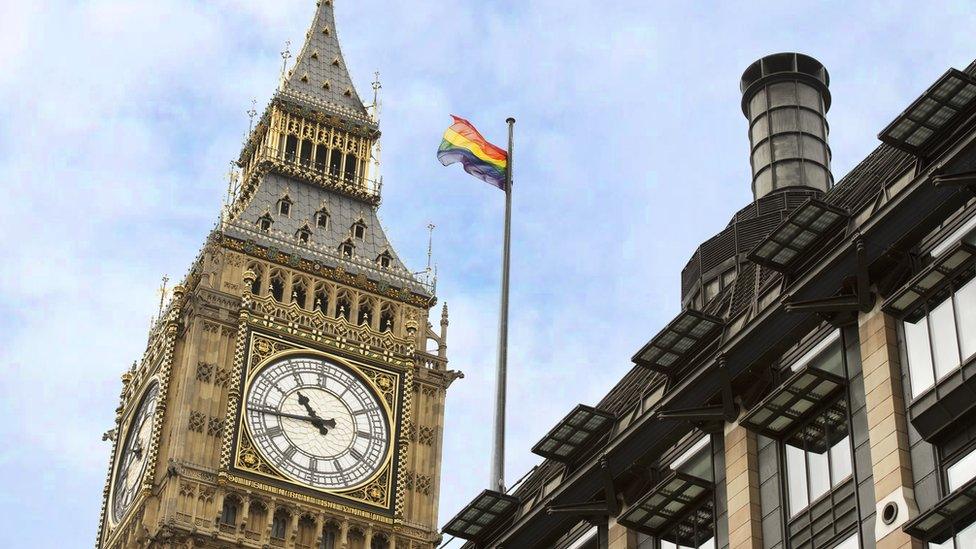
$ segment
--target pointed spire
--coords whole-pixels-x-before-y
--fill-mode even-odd
[[[314,19],[301,52],[298,56],[294,65],[285,77],[281,92],[283,98],[296,100],[301,104],[326,113],[339,115],[368,126],[375,126],[354,87],[342,55],[335,27],[334,0],[318,0]]]

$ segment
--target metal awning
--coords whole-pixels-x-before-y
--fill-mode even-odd
[[[940,137],[955,126],[963,118],[961,114],[970,110],[976,103],[976,81],[964,72],[951,68],[878,135],[880,140],[896,148],[918,155],[938,142]]]
[[[614,415],[594,408],[580,404],[565,417],[532,448],[532,452],[542,457],[565,463],[570,461],[580,451],[594,442],[602,435],[608,432],[614,421]]]
[[[489,490],[485,490],[466,506],[444,526],[443,533],[474,542],[499,525],[501,521],[513,514],[518,507],[519,501],[517,497]]]
[[[967,526],[976,518],[976,477],[941,500],[931,509],[921,514],[903,526],[904,531],[913,537],[931,543],[942,543]]]
[[[795,373],[748,413],[740,423],[751,431],[801,447],[805,447],[814,451],[826,450],[831,442],[827,434],[841,432],[846,422],[846,407],[843,399],[837,400],[846,385],[844,378],[837,374],[810,365]]]
[[[622,513],[617,519],[617,523],[640,532],[685,546],[696,547],[714,536],[714,503],[713,499],[714,485],[709,481],[690,475],[678,472],[673,472]]]
[[[633,356],[632,361],[636,364],[661,373],[670,373],[703,348],[718,334],[723,324],[721,319],[690,309],[681,312],[673,321],[646,344]]]
[[[798,208],[749,254],[749,259],[759,264],[780,272],[786,272],[813,247],[834,230],[840,222],[847,219],[849,215],[847,211],[815,199],[810,199]]]
[[[953,280],[969,271],[976,262],[976,247],[964,242],[959,242],[938,256],[931,264],[895,293],[883,304],[882,308],[886,313],[900,318],[911,317],[913,313],[927,301],[936,296]]]

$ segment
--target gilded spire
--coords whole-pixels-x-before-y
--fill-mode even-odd
[[[313,21],[300,54],[291,70],[285,77],[280,94],[283,99],[290,99],[316,110],[350,119],[354,122],[370,126],[374,125],[352,82],[341,51],[335,27],[334,0],[319,0]]]

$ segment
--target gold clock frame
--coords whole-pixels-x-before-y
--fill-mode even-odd
[[[380,368],[367,363],[325,351],[314,349],[262,331],[250,330],[247,340],[247,350],[243,368],[243,389],[238,394],[239,402],[237,413],[232,468],[238,472],[293,486],[300,491],[339,498],[387,512],[393,512],[397,494],[398,443],[398,418],[404,410],[403,400],[408,396],[405,386],[406,376],[395,369]],[[245,398],[256,375],[272,363],[292,356],[312,356],[336,362],[363,381],[379,399],[388,424],[388,446],[382,465],[366,480],[354,486],[340,490],[325,490],[307,485],[285,474],[262,456],[255,446],[245,419]]]

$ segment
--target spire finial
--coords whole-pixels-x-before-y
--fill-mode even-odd
[[[283,60],[281,75],[281,81],[283,86],[286,80],[287,71],[287,67],[288,61],[292,56],[290,49],[291,41],[286,39],[284,49],[280,53]]]
[[[161,285],[158,291],[160,294],[160,302],[159,302],[157,318],[161,318],[164,304],[167,293],[167,285],[169,281],[169,277],[167,275],[163,275]]]

